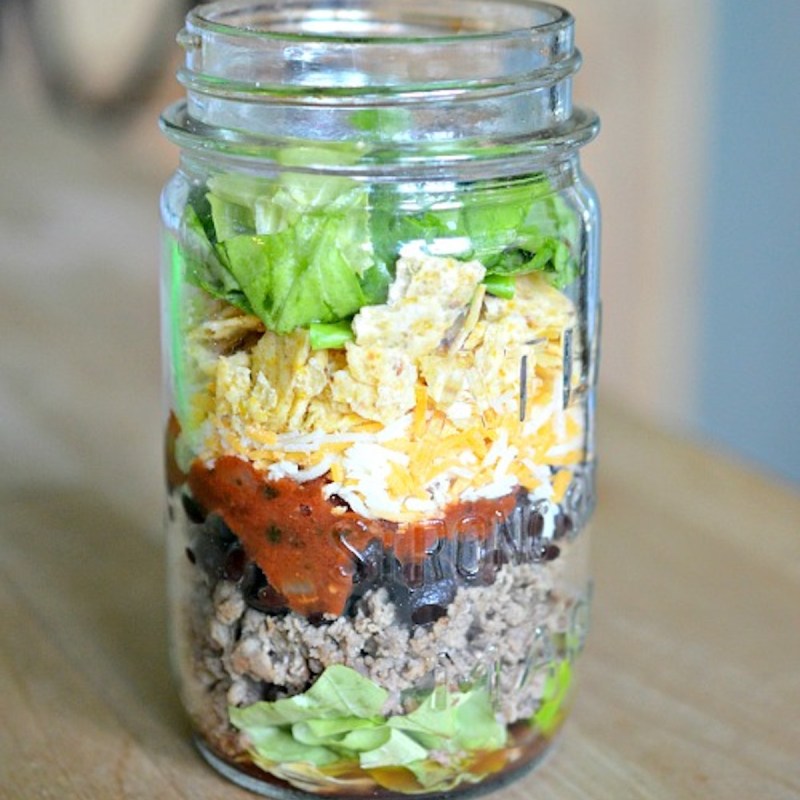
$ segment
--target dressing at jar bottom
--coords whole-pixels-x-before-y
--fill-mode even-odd
[[[451,796],[474,797],[496,791],[521,777],[539,766],[557,744],[559,731],[549,738],[533,733],[527,725],[520,723],[511,727],[510,734],[514,744],[502,752],[488,753],[486,759],[487,765],[497,770],[479,784],[465,782],[462,786],[451,789]],[[314,787],[313,793],[294,788],[264,772],[246,761],[239,763],[233,762],[213,750],[206,741],[199,736],[195,736],[195,744],[201,754],[214,769],[233,782],[254,793],[283,800],[307,800],[316,796],[342,794],[342,789]],[[412,794],[420,799],[441,797],[440,792],[427,792],[404,776],[397,776],[398,784],[406,787],[398,791],[384,788],[376,784],[361,791],[351,787],[346,790],[346,796],[381,798],[385,800],[399,800]],[[349,776],[354,783],[364,779],[357,769]],[[346,778],[348,774],[344,773],[336,777]]]

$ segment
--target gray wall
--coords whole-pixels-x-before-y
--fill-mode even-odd
[[[725,0],[717,4],[719,27],[717,41],[716,88],[712,98],[711,172],[706,249],[708,264],[703,286],[702,349],[698,426],[700,433],[792,481],[800,482],[800,46],[800,0]]]

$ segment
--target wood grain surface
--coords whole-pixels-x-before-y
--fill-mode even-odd
[[[161,504],[160,423],[156,272],[157,180],[119,158],[112,141],[77,131],[58,131],[46,115],[31,108],[2,116],[0,131],[6,149],[0,162],[0,584],[0,799],[232,800],[251,796],[218,778],[196,755],[169,674],[165,625],[165,581],[160,526]],[[496,795],[515,800],[671,800],[675,798],[786,800],[800,797],[800,499],[794,492],[717,455],[662,434],[606,404],[600,416],[600,501],[593,532],[596,588],[593,627],[580,672],[581,685],[574,713],[554,754],[534,773]]]

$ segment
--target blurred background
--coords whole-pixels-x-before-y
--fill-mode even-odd
[[[604,210],[603,270],[604,328],[601,388],[604,399],[658,425],[700,440],[771,472],[777,480],[800,485],[800,159],[797,144],[800,127],[800,4],[795,0],[564,0],[577,19],[577,39],[586,61],[576,87],[577,101],[595,108],[603,118],[603,134],[584,153],[584,166],[599,190]],[[102,408],[134,386],[146,414],[159,414],[158,297],[158,190],[178,160],[176,151],[157,131],[159,110],[181,94],[173,76],[181,54],[173,39],[188,5],[181,0],[135,0],[111,4],[98,0],[0,0],[0,308],[0,413],[19,420],[0,445],[20,480],[45,458],[79,472],[81,459],[108,459],[109,485],[124,483],[130,508],[157,491],[159,463],[151,476],[126,475],[117,453],[85,442],[109,440],[146,451],[158,448],[159,433],[132,419],[126,432]],[[88,418],[85,409],[59,407],[57,398],[42,399],[42,373],[89,383],[103,398]],[[70,363],[36,363],[50,336],[72,341]],[[119,354],[128,337],[144,338],[141,363],[124,363]],[[59,437],[41,430],[35,410],[45,402]],[[83,298],[80,308],[62,306],[66,287]],[[70,441],[55,423],[70,418]],[[112,263],[98,261],[97,252],[117,254]]]

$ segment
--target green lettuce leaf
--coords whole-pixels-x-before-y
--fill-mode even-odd
[[[291,728],[291,735],[299,742],[305,745],[324,747],[336,752],[345,759],[352,759],[362,752],[372,751],[386,744],[392,731],[386,726],[383,718],[364,719],[355,717],[343,717],[334,719],[310,720],[293,724]]]
[[[507,739],[507,730],[497,719],[492,704],[489,692],[484,686],[461,696],[455,711],[456,736],[455,741],[457,747],[466,750],[494,750],[504,746]]]
[[[504,746],[507,739],[507,728],[497,721],[488,690],[484,687],[477,687],[466,693],[449,693],[440,687],[436,690],[414,711],[406,715],[391,718],[387,723],[392,727],[404,730],[431,749],[455,752],[475,750],[493,750]]]
[[[269,234],[279,232],[294,224],[306,213],[328,208],[335,211],[366,200],[366,191],[350,178],[285,170],[270,178],[242,173],[217,173],[209,178],[207,199],[210,205],[217,241],[223,241],[241,234]],[[327,148],[301,147],[285,148],[276,159],[282,166],[303,168],[309,164],[335,166],[353,161],[348,153]]]
[[[391,734],[391,730],[386,724],[374,724],[370,727],[362,727],[347,734],[340,742],[342,748],[356,754],[372,751],[385,745],[389,739]]]
[[[221,242],[242,234],[256,233],[255,215],[253,207],[226,200],[213,193],[209,193],[207,197],[211,210],[214,227],[214,232],[217,240]]]
[[[353,341],[355,337],[352,328],[350,320],[343,320],[335,323],[311,323],[309,327],[309,334],[311,348],[314,350],[325,349],[342,349],[346,343]]]
[[[485,276],[483,282],[486,287],[487,293],[503,299],[512,299],[515,294],[515,287],[513,275],[504,275],[495,273]]]
[[[411,123],[411,115],[409,111],[401,108],[389,109],[365,109],[350,113],[349,120],[351,127],[364,133],[368,139],[378,138],[382,141],[389,139],[394,135],[407,132]]]
[[[244,708],[230,707],[230,718],[233,725],[249,734],[254,730],[316,720],[337,720],[354,717],[369,720],[377,718],[382,722],[381,711],[388,697],[388,692],[354,670],[340,665],[332,665],[327,668],[307,692],[271,702],[258,702]]]
[[[386,741],[377,747],[368,751],[360,752],[360,764],[362,768],[367,769],[402,766],[416,762],[428,757],[428,750],[403,731],[388,727],[389,735]]]
[[[184,263],[179,278],[201,288],[214,297],[224,300],[248,313],[253,313],[250,304],[236,279],[229,271],[218,250],[209,240],[207,230],[200,217],[192,206],[187,206],[184,217],[181,237],[182,243],[180,250]]]
[[[254,312],[261,318],[267,327],[279,333],[287,333],[298,327],[307,327],[312,323],[332,323],[353,315],[366,301],[350,252],[339,240],[340,230],[337,219],[310,215],[303,218],[294,226],[276,234],[261,236],[238,236],[224,243],[223,247],[232,272]]]
[[[549,736],[556,730],[563,718],[564,707],[573,679],[573,671],[569,659],[563,659],[556,666],[552,673],[548,675],[543,688],[543,695],[544,699],[531,721],[545,736]]]
[[[320,708],[325,709],[327,716],[353,716],[361,718],[372,718],[380,716],[389,695],[387,691],[352,669],[341,665],[332,665],[325,670],[306,693],[306,697]]]
[[[251,737],[255,737],[264,729],[287,726],[312,719],[324,719],[329,718],[325,711],[303,694],[302,694],[272,702],[258,702],[242,708],[234,707],[229,708],[231,723],[239,729],[247,732]]]
[[[322,744],[337,743],[347,738],[348,734],[361,731],[365,729],[372,731],[383,725],[383,718],[378,716],[377,720],[350,716],[330,719],[313,719],[296,723],[292,727],[292,734],[300,741],[306,744]]]
[[[408,714],[391,718],[388,722],[390,726],[413,734],[417,740],[430,749],[444,749],[448,741],[455,740],[458,733],[456,715],[457,704],[462,695],[448,692],[439,686],[422,702],[418,708]]]

